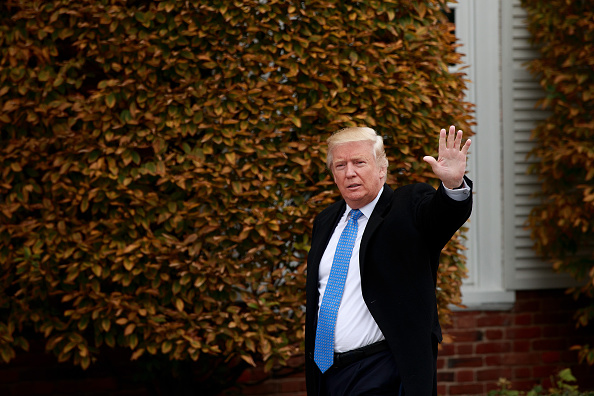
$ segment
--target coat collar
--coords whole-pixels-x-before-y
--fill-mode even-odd
[[[384,184],[384,189],[367,224],[361,241],[359,258],[361,277],[363,275],[365,260],[364,260],[367,247],[371,237],[377,228],[383,221],[385,212],[390,206],[392,196],[394,191],[386,184]]]

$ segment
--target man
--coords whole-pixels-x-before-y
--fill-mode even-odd
[[[306,375],[308,396],[329,395],[436,395],[436,369],[437,345],[442,339],[438,318],[435,291],[438,262],[441,250],[470,215],[472,206],[471,181],[464,176],[470,139],[461,148],[462,132],[451,126],[447,135],[445,129],[440,131],[438,159],[428,156],[423,158],[442,182],[437,190],[427,184],[422,183],[405,186],[393,190],[385,184],[388,165],[381,138],[371,128],[346,128],[329,137],[327,165],[343,198],[323,211],[315,218],[307,268],[306,357]]]

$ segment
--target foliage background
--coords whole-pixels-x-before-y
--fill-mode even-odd
[[[46,338],[46,348],[61,361],[70,361],[85,368],[98,358],[101,348],[127,348],[132,359],[151,358],[201,362],[203,378],[214,378],[214,371],[263,361],[269,369],[298,353],[303,337],[305,261],[313,217],[338,196],[325,166],[325,139],[338,128],[354,125],[369,125],[384,134],[391,166],[390,185],[435,180],[421,157],[436,154],[438,130],[453,124],[469,132],[471,106],[463,100],[464,74],[449,72],[449,66],[459,63],[451,27],[442,11],[445,1],[243,1],[9,0],[0,4],[0,311],[0,357],[8,363],[36,332]],[[460,283],[465,274],[460,237],[456,237],[445,250],[437,287],[441,320],[448,323],[448,303],[460,304]]]
[[[576,312],[576,326],[587,326],[594,318],[594,166],[594,41],[594,7],[592,2],[556,0],[548,1],[522,0],[522,6],[528,11],[528,26],[533,42],[540,50],[541,57],[529,62],[529,70],[538,77],[547,95],[540,104],[552,114],[534,129],[533,137],[537,145],[531,153],[537,160],[531,171],[538,174],[542,182],[542,204],[532,210],[528,221],[537,251],[552,261],[555,269],[569,273],[577,279],[583,281],[583,286],[567,291],[579,297],[590,299],[590,305]],[[594,365],[594,345],[581,345],[580,358]]]

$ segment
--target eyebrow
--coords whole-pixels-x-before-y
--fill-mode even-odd
[[[345,162],[352,161],[364,160],[368,160],[367,157],[363,156],[355,156],[357,157],[352,157],[348,160],[340,158],[333,160],[333,163]]]

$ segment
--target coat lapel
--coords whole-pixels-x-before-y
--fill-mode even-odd
[[[365,260],[365,255],[368,244],[374,232],[383,221],[385,212],[390,206],[393,190],[386,184],[384,184],[384,190],[374,209],[363,234],[360,247],[359,259],[361,276],[363,275]]]
[[[314,251],[309,253],[313,255],[313,262],[319,264],[335,228],[346,207],[345,201],[341,201],[340,205],[336,205],[336,209],[319,219],[320,222],[317,239],[321,242],[316,245]]]

